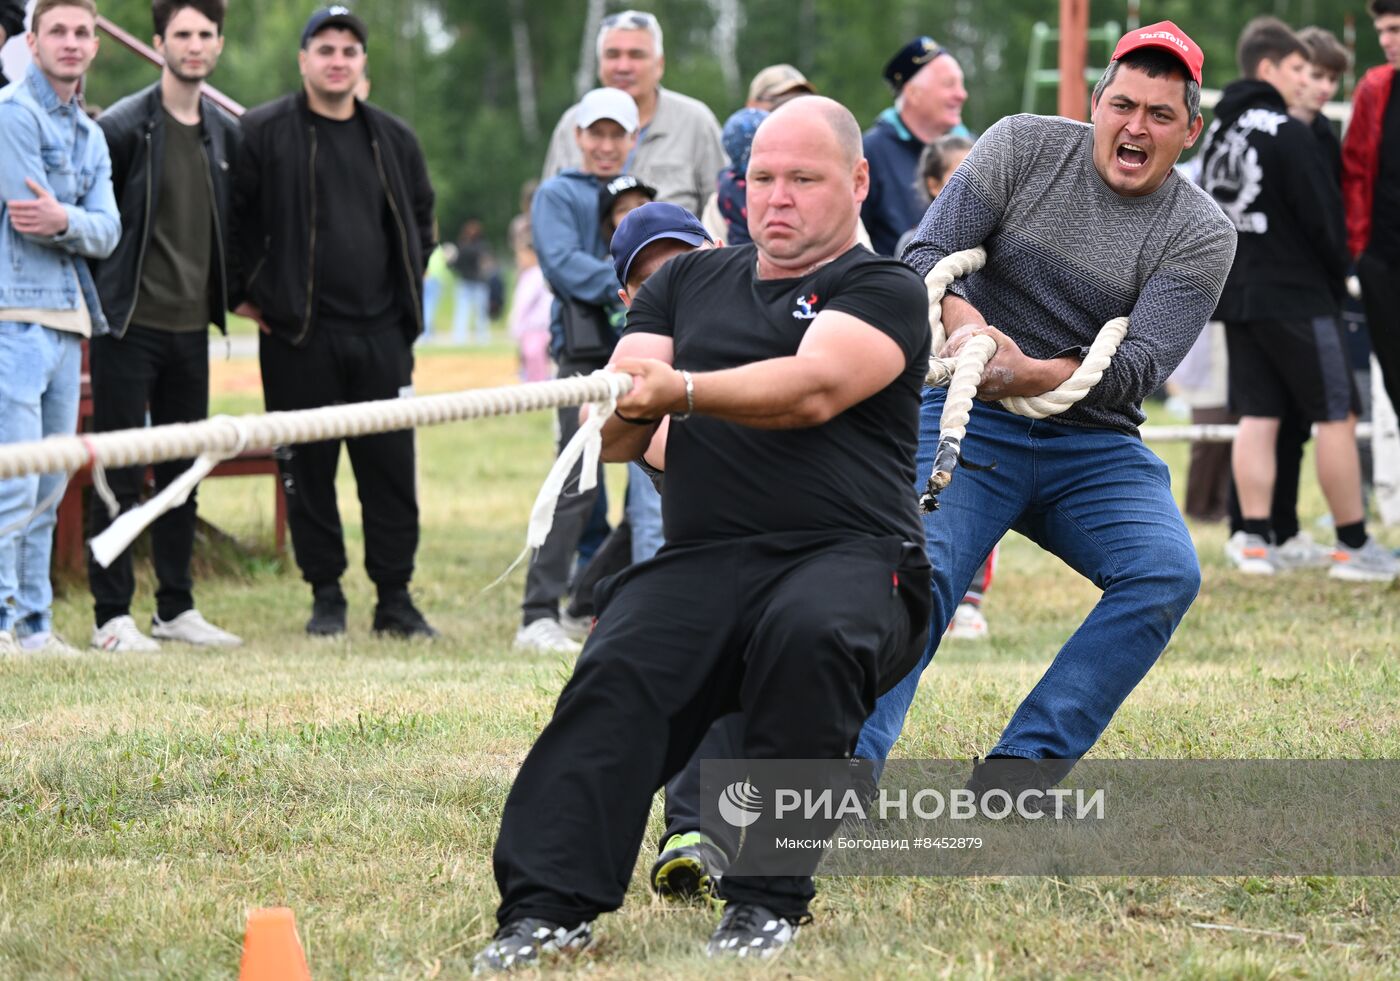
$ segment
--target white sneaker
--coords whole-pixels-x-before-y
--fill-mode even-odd
[[[21,650],[12,632],[8,630],[0,630],[0,657],[18,655]]]
[[[1223,551],[1226,558],[1231,564],[1237,565],[1242,557],[1243,546],[1245,535],[1244,531],[1235,531],[1226,541],[1223,546]]]
[[[1345,581],[1390,583],[1400,574],[1400,562],[1392,552],[1370,536],[1361,548],[1351,549],[1338,542],[1333,552],[1329,577]]]
[[[1332,564],[1332,550],[1316,542],[1308,532],[1302,530],[1274,549],[1277,562],[1282,571],[1311,568],[1325,568]]]
[[[242,645],[242,639],[209,623],[197,610],[192,608],[180,614],[169,621],[163,621],[154,614],[152,618],[151,634],[153,638],[180,642],[198,646],[236,647]]]
[[[91,647],[110,652],[154,652],[160,650],[160,644],[141,633],[134,620],[130,615],[122,615],[111,619],[99,627],[94,628],[91,640]]]
[[[593,617],[574,617],[565,612],[561,612],[559,619],[559,625],[567,636],[581,644],[592,630],[593,622]]]
[[[1225,549],[1226,556],[1242,574],[1273,576],[1279,568],[1275,547],[1267,542],[1262,536],[1249,534],[1243,531],[1238,531],[1226,542]]]
[[[978,606],[965,602],[958,605],[953,618],[945,634],[946,638],[956,640],[978,640],[987,639],[989,632],[988,622]]]
[[[514,647],[518,650],[533,651],[543,653],[567,655],[576,655],[582,651],[582,645],[569,637],[557,620],[547,618],[543,618],[521,627],[517,632],[514,639]]]
[[[72,657],[81,656],[81,651],[69,644],[58,635],[50,630],[24,636],[19,642],[19,647],[24,654],[39,654],[66,657]]]

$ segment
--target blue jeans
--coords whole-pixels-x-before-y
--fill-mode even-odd
[[[631,531],[632,563],[639,563],[652,558],[664,543],[662,527],[661,498],[651,481],[634,461],[629,464],[628,482],[626,495],[625,512]]]
[[[438,277],[429,275],[424,278],[423,285],[423,333],[419,339],[421,341],[429,341],[433,336],[436,313],[440,302],[443,289],[443,284]]]
[[[35,441],[53,434],[72,434],[75,430],[80,392],[81,338],[76,334],[57,331],[30,323],[0,321],[0,422],[0,443]],[[68,474],[51,473],[0,480],[0,530],[25,519],[46,499],[50,503],[25,526],[0,537],[0,629],[14,629],[23,636],[52,629],[50,564],[57,507]],[[6,600],[13,597],[13,608]]]
[[[489,293],[489,283],[477,281],[457,280],[453,313],[452,341],[456,344],[465,344],[472,340],[477,343],[485,344],[490,342]],[[472,321],[472,331],[474,337],[469,336],[468,320]]]
[[[1121,432],[1026,419],[981,402],[975,403],[963,448],[966,460],[997,466],[984,472],[961,468],[939,498],[940,509],[923,517],[928,555],[933,567],[930,641],[919,664],[879,701],[860,734],[856,755],[883,762],[899,735],[922,673],[979,565],[1007,530],[1019,531],[1103,589],[1102,597],[1013,715],[991,755],[1031,758],[1080,758],[1091,748],[1125,698],[1152,667],[1199,590],[1200,576],[1196,552],[1171,492],[1169,470],[1140,440]],[[918,489],[921,493],[935,455],[944,390],[924,391],[918,459]]]

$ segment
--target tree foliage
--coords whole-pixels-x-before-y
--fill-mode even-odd
[[[575,82],[589,5],[577,0],[378,0],[356,7],[370,28],[371,100],[409,120],[422,140],[439,198],[438,215],[445,238],[469,215],[482,216],[494,238],[502,240],[507,222],[518,209],[521,183],[538,175],[552,125],[577,96]],[[715,47],[719,0],[641,0],[665,25],[666,85],[705,101],[721,120],[742,104],[748,79],[768,63],[789,62],[802,69],[820,90],[849,106],[864,126],[891,100],[880,73],[884,63],[906,40],[929,32],[960,58],[970,95],[963,119],[975,132],[1019,109],[1033,25],[1039,20],[1057,26],[1058,4],[1052,0],[872,0],[738,0],[738,83],[727,82]],[[1197,0],[1157,0],[1144,6],[1143,19],[1172,19],[1193,35],[1206,52],[1206,85],[1218,88],[1236,76],[1233,44],[1246,20],[1262,13],[1278,15],[1298,27],[1314,22],[1343,36],[1346,16],[1354,17],[1359,69],[1381,62],[1378,44],[1361,0],[1249,0],[1237,5],[1201,3]],[[293,89],[300,83],[296,65],[297,40],[315,2],[286,3],[281,0],[233,0],[228,15],[225,52],[213,82],[248,107]],[[155,71],[108,38],[87,88],[90,100],[103,105],[155,79]],[[149,0],[101,0],[102,13],[144,40],[151,34]],[[1129,5],[1121,0],[1093,0],[1091,22],[1127,21]],[[519,79],[528,78],[537,104],[530,120],[520,89]],[[1037,112],[1054,112],[1055,94],[1047,88],[1035,103]],[[1108,52],[1099,44],[1090,49],[1090,64],[1102,64]],[[1053,44],[1042,54],[1045,67],[1055,66]],[[624,4],[608,0],[609,11]]]

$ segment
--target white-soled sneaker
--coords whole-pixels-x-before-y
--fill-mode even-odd
[[[592,939],[591,922],[584,922],[569,928],[538,918],[526,918],[510,922],[499,928],[490,943],[477,954],[473,961],[473,976],[496,974],[540,967],[562,955],[575,953],[587,947]]]
[[[111,619],[99,627],[94,628],[91,640],[91,647],[109,652],[130,653],[160,651],[160,644],[141,633],[134,620],[130,615],[122,615]]]
[[[564,633],[570,638],[580,643],[586,640],[593,627],[593,617],[577,617],[571,616],[566,612],[561,612],[559,619],[559,624]]]
[[[43,631],[25,636],[19,640],[19,646],[23,654],[30,655],[43,655],[65,657],[72,657],[81,656],[81,651],[67,642],[60,636],[52,631]]]
[[[555,619],[543,618],[521,627],[517,632],[514,639],[514,647],[518,650],[552,654],[575,655],[581,652],[583,646],[569,636]]]
[[[1332,560],[1329,577],[1345,581],[1390,583],[1400,574],[1400,562],[1392,552],[1381,544],[1373,537],[1369,537],[1364,545],[1357,549],[1350,549],[1338,541],[1332,553]]]
[[[0,657],[13,656],[19,654],[21,650],[12,632],[8,630],[0,630]]]
[[[795,940],[799,932],[799,927],[812,919],[809,915],[796,920],[781,917],[762,905],[731,902],[726,906],[721,922],[712,935],[704,951],[708,957],[733,957],[758,960],[767,960],[777,955]]]
[[[1240,572],[1247,575],[1257,575],[1272,576],[1279,570],[1275,547],[1260,536],[1240,531],[1232,535],[1225,547],[1226,555]]]
[[[209,623],[197,610],[192,608],[167,621],[163,621],[155,614],[152,618],[151,634],[154,638],[201,646],[237,647],[243,643],[241,638]]]
[[[1332,550],[1316,542],[1308,532],[1300,531],[1275,548],[1275,554],[1278,565],[1283,571],[1316,568],[1327,568],[1332,563]]]
[[[982,640],[987,638],[989,633],[988,622],[978,606],[966,602],[958,605],[953,618],[945,634],[946,638],[954,640]]]
[[[1241,558],[1245,535],[1244,531],[1236,531],[1226,540],[1223,546],[1223,552],[1227,560],[1232,564],[1237,565]]]

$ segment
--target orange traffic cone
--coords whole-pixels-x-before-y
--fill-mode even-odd
[[[239,976],[240,981],[312,981],[303,949],[297,934],[293,910],[285,907],[255,909],[249,912]]]

